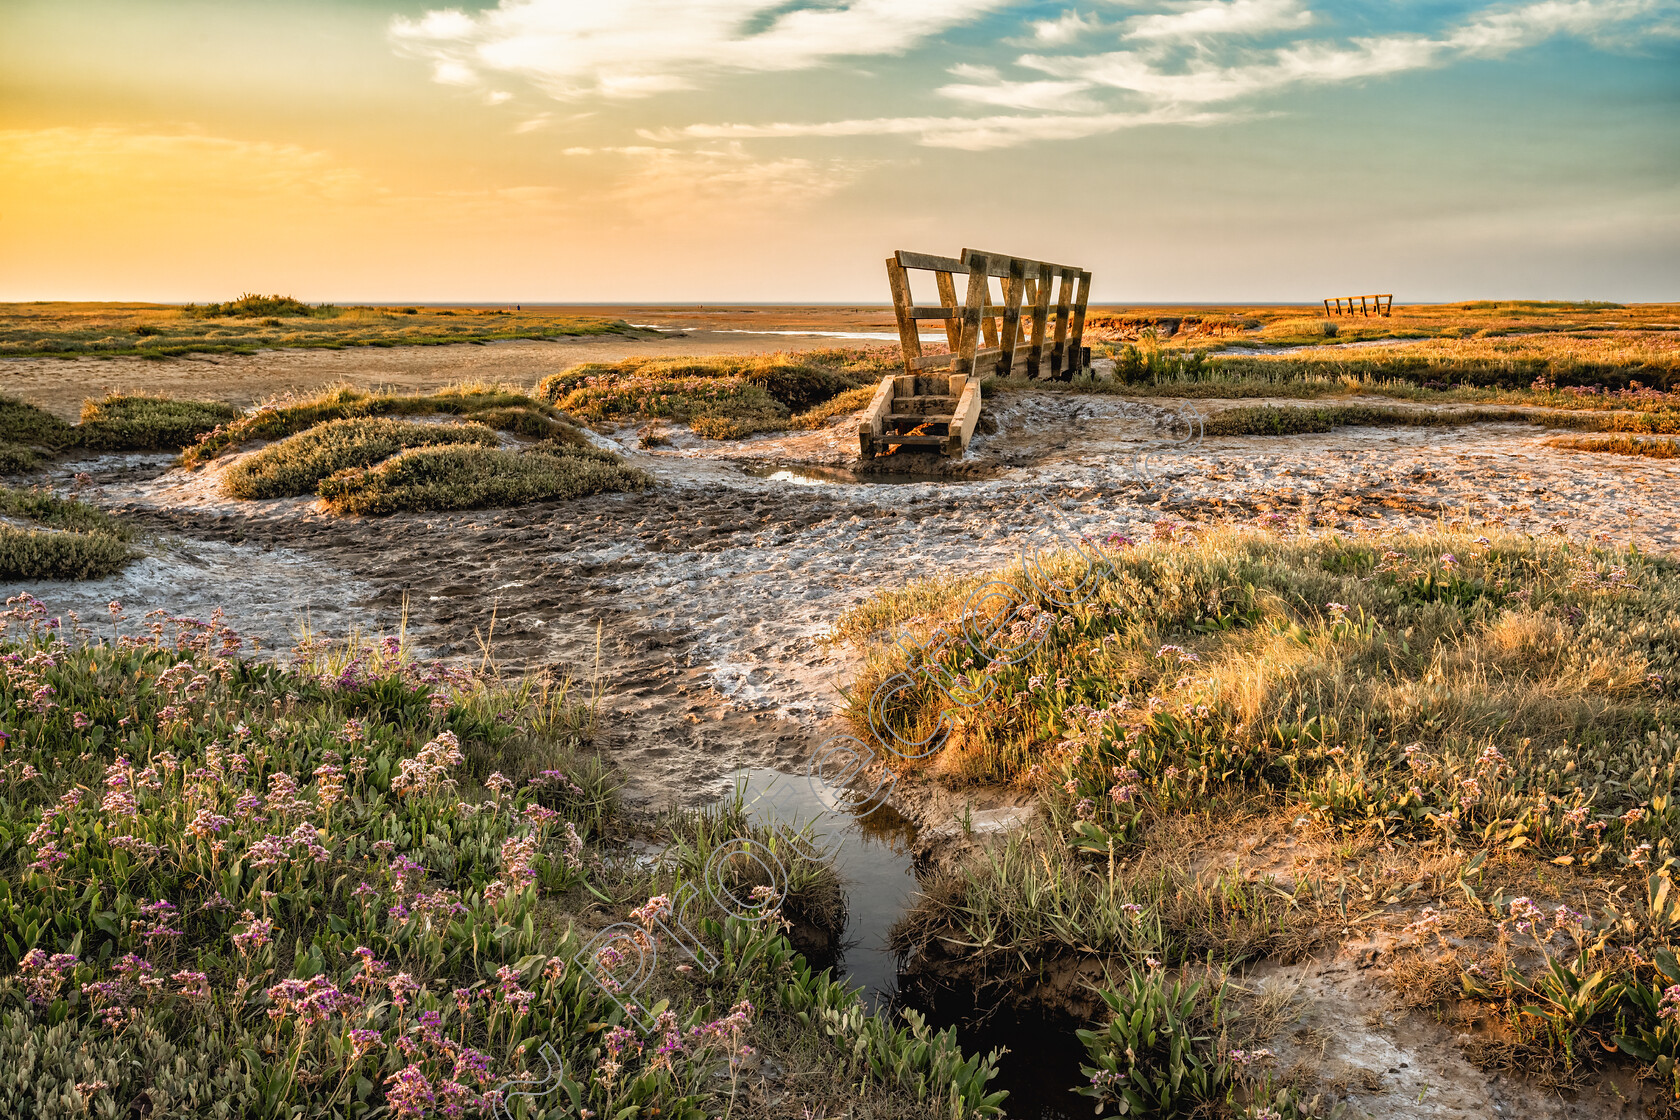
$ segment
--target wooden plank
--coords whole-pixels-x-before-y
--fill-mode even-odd
[[[893,401],[896,378],[890,375],[883,379],[868,407],[860,417],[858,430],[861,456],[865,458],[872,458],[876,453],[876,446],[884,430],[886,417]]]
[[[947,454],[961,455],[969,445],[976,427],[982,407],[981,387],[979,381],[969,380],[965,385],[950,422],[950,434],[947,446]]]
[[[1077,363],[1078,354],[1072,363],[1068,363],[1066,349],[1071,304],[1072,270],[1065,269],[1058,271],[1058,279],[1055,327],[1050,358],[1051,377],[1070,379],[1073,374],[1070,366]]]
[[[952,371],[972,375],[976,374],[983,311],[988,302],[987,261],[983,256],[970,261],[968,289],[963,321],[963,331],[958,361],[952,365]]]
[[[990,312],[992,307],[991,301],[990,278],[982,275],[981,280],[985,288],[984,306],[982,308],[983,343],[985,347],[998,347],[998,325],[996,319]]]
[[[968,268],[964,261],[958,259],[928,254],[899,250],[895,254],[896,261],[903,268],[952,273],[966,273]]]
[[[946,354],[926,355],[915,360],[912,364],[914,370],[919,371],[939,368],[943,367],[948,368],[959,359],[959,355],[955,353]]]
[[[945,435],[917,435],[885,434],[879,441],[882,445],[891,446],[925,446],[940,447],[945,445],[948,441],[949,437]]]
[[[971,257],[986,258],[988,274],[1000,278],[1008,275],[1010,261],[1017,259],[1022,261],[1027,279],[1034,280],[1051,275],[1057,270],[1074,267],[1036,261],[1024,258],[1015,258],[1010,255],[979,250],[963,249],[962,258],[967,263]]]
[[[912,308],[912,317],[919,320],[930,319],[946,320],[955,319],[960,320],[962,309],[958,307],[924,307]],[[995,318],[1006,316],[1009,310],[1007,299],[1004,304],[988,306],[984,308],[984,315]]]
[[[999,376],[1008,377],[1019,341],[1021,301],[1025,284],[1023,262],[1011,259],[1009,275],[1001,280],[1004,301],[1002,329],[999,340],[999,353],[995,370]]]
[[[1032,339],[1028,363],[1028,378],[1035,378],[1045,371],[1047,355],[1047,345],[1046,328],[1051,288],[1049,265],[1040,263],[1040,279],[1036,282],[1032,312]]]
[[[1082,339],[1088,301],[1091,272],[1081,270],[1078,274],[1075,292],[1069,342],[1071,353],[1070,367],[1077,367],[1074,372],[1083,373],[1082,353]]]
[[[941,305],[946,308],[954,309],[958,307],[952,273],[947,271],[936,272],[936,283]],[[960,348],[961,323],[959,311],[957,315],[944,321],[949,348],[954,355]]]
[[[914,361],[921,356],[921,349],[908,277],[905,269],[893,258],[887,258],[886,265],[901,342],[901,351],[906,370],[912,370]]]

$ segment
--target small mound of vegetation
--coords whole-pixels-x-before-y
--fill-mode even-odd
[[[183,453],[182,465],[193,468],[246,441],[282,439],[329,421],[380,416],[450,415],[472,420],[488,427],[529,436],[559,437],[573,428],[561,411],[528,396],[496,386],[471,384],[418,395],[376,394],[349,387],[336,387],[314,398],[269,405],[213,431]]]
[[[343,471],[321,481],[317,490],[333,511],[341,514],[372,515],[412,511],[437,511],[513,505],[556,498],[572,498],[605,491],[642,490],[652,483],[650,475],[623,465],[608,452],[553,442],[547,449],[519,452],[473,446],[431,446],[408,449],[370,468]]]
[[[182,311],[183,316],[190,318],[249,318],[288,317],[333,318],[341,313],[338,307],[328,304],[311,306],[290,296],[245,293],[236,299],[225,302],[202,305],[188,304]]]
[[[121,570],[134,556],[128,544],[133,534],[127,526],[97,508],[73,499],[62,499],[46,491],[0,488],[0,515],[11,520],[0,522],[0,579],[69,580],[101,578]]]
[[[227,496],[242,499],[262,499],[313,494],[322,480],[340,471],[374,465],[407,448],[447,444],[497,445],[496,432],[480,423],[454,424],[430,424],[384,418],[332,419],[270,445],[230,466],[223,476],[222,489]]]
[[[127,543],[133,538],[130,528],[97,508],[76,500],[59,498],[47,491],[0,488],[0,515],[10,520],[0,523],[0,579],[69,580],[101,578],[121,570],[134,556]]]
[[[1269,340],[1303,339],[1312,340],[1338,337],[1339,327],[1335,321],[1327,318],[1298,318],[1283,320],[1267,324],[1264,329],[1264,333]]]
[[[821,426],[838,413],[832,402],[846,394],[861,407],[869,400],[863,389],[872,389],[886,374],[902,368],[895,351],[883,350],[831,350],[757,356],[692,359],[631,358],[615,363],[589,363],[544,379],[537,387],[536,395],[585,420],[667,419],[689,424],[698,435],[715,439],[736,439],[759,432]]]
[[[193,444],[220,425],[236,420],[242,414],[238,408],[224,402],[187,400],[144,395],[113,395],[100,400],[89,400],[84,403],[76,435],[81,445],[94,450],[127,451],[179,450]]]
[[[57,451],[72,445],[77,437],[73,426],[44,409],[13,397],[0,395],[0,444],[23,449],[35,448],[50,451]]]
[[[1675,458],[1680,451],[1674,439],[1644,440],[1626,436],[1614,437],[1567,437],[1548,441],[1548,446],[1572,450],[1667,459]]]

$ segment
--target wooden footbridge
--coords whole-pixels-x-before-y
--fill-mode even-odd
[[[1323,302],[1327,316],[1344,314],[1344,303],[1346,308],[1345,314],[1349,316],[1355,314],[1354,300],[1359,301],[1359,312],[1368,317],[1373,314],[1383,317],[1391,317],[1393,295],[1389,293],[1343,297],[1326,297]]]
[[[981,409],[980,381],[990,376],[1069,380],[1088,364],[1082,342],[1091,274],[1079,268],[966,248],[958,259],[898,250],[886,263],[906,372],[885,377],[859,423],[860,454],[867,459],[894,447],[926,447],[959,457],[970,443]],[[939,304],[917,307],[911,294],[910,271],[934,272]],[[929,319],[943,323],[949,353],[923,354],[918,324]],[[964,303],[957,303],[956,276],[967,274]],[[993,301],[992,278],[999,280],[1000,298]]]

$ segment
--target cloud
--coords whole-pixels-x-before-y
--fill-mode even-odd
[[[1085,93],[1092,85],[1082,80],[1008,81],[994,74],[979,82],[955,83],[941,87],[934,92],[946,97],[978,104],[1006,108],[1041,111],[1089,112],[1101,108],[1100,104]]]
[[[999,116],[976,118],[954,117],[892,117],[804,123],[784,122],[765,124],[701,124],[675,130],[642,130],[643,138],[668,141],[684,138],[744,140],[774,138],[882,136],[916,136],[923,145],[977,151],[1014,147],[1032,140],[1070,140],[1137,127],[1167,124],[1208,124],[1228,119],[1230,114],[1176,109],[1162,109],[1137,112],[1114,112],[1079,115]]]
[[[791,7],[783,0],[502,0],[496,8],[471,16],[454,9],[429,12],[417,21],[396,17],[390,25],[390,37],[402,53],[433,62],[436,81],[459,85],[480,81],[483,73],[511,74],[526,78],[555,98],[570,100],[588,97],[635,98],[694,87],[702,78],[726,72],[797,71],[842,58],[902,54],[932,36],[972,21],[1009,0],[840,0],[823,7]]]
[[[1191,9],[1173,16],[1153,16],[1133,25],[1127,39],[1154,39],[1134,49],[1091,55],[1023,55],[1017,64],[1065,81],[1134,94],[1155,105],[1211,105],[1260,95],[1296,85],[1340,83],[1444,65],[1461,58],[1499,58],[1560,34],[1599,35],[1674,7],[1673,0],[1547,0],[1519,7],[1484,11],[1435,37],[1419,34],[1392,35],[1348,40],[1306,40],[1262,50],[1247,48],[1230,54],[1232,62],[1221,64],[1218,50],[1202,43],[1186,51],[1169,40],[1193,27],[1212,28],[1258,27],[1263,18],[1286,19],[1295,6],[1291,0],[1235,0]]]
[[[1129,21],[1125,38],[1153,40],[1178,40],[1220,35],[1249,35],[1266,32],[1301,28],[1313,23],[1313,13],[1303,8],[1298,0],[1216,0],[1178,12],[1148,15]]]
[[[1056,19],[1035,21],[1031,24],[1032,36],[1024,42],[1041,47],[1047,47],[1067,45],[1107,26],[1100,19],[1084,17],[1077,10],[1068,10]]]

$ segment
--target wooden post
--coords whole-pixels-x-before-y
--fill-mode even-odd
[[[895,258],[887,258],[886,263],[890,288],[892,293],[906,372],[914,372],[914,360],[922,356],[917,322],[913,316],[913,303],[907,271]]]
[[[991,316],[985,314],[985,307],[992,305],[990,289],[990,280],[986,273],[982,271],[980,278],[983,289],[982,302],[982,321],[984,346],[988,348],[994,347],[998,344],[996,322]],[[972,273],[971,275],[971,295],[972,293]]]
[[[1327,298],[1323,300],[1326,316],[1329,317],[1330,315],[1329,299]]]
[[[1001,335],[999,343],[1000,351],[996,367],[998,376],[1008,378],[1013,374],[1014,357],[1020,340],[1021,308],[1025,284],[1023,263],[1012,258],[1009,265],[1009,276],[1000,279],[1004,310]]]
[[[941,305],[950,310],[950,315],[944,322],[949,349],[954,356],[960,350],[961,323],[961,311],[956,298],[952,273],[944,271],[935,272],[936,283]]]
[[[961,346],[957,361],[952,368],[954,372],[965,373],[971,376],[977,376],[977,357],[984,313],[988,301],[989,287],[987,276],[987,257],[977,254],[969,260],[969,275],[963,319]]]
[[[1056,323],[1051,352],[1050,367],[1052,378],[1070,379],[1074,372],[1072,367],[1079,364],[1077,354],[1070,359],[1066,349],[1071,305],[1071,269],[1058,269],[1057,282]]]
[[[1032,339],[1027,361],[1027,376],[1036,379],[1044,371],[1047,345],[1046,330],[1051,285],[1049,281],[1048,268],[1043,262],[1036,262],[1038,277],[1035,288],[1032,315]]]
[[[1078,273],[1069,343],[1072,357],[1071,365],[1081,367],[1075,372],[1083,372],[1083,359],[1082,338],[1087,306],[1091,273],[1082,270]]]

